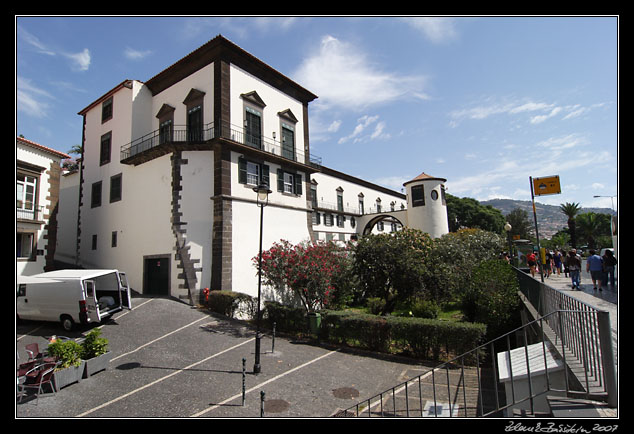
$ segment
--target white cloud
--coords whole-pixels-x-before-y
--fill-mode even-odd
[[[31,80],[18,76],[17,79],[17,110],[33,117],[42,118],[47,116],[47,113],[50,106],[44,99],[49,98],[54,98],[48,92],[37,87],[32,84]]]
[[[403,184],[413,178],[413,176],[409,177],[405,176],[386,176],[388,177],[383,177],[372,180],[373,183],[392,189],[400,192],[404,188]]]
[[[375,106],[407,98],[422,99],[428,98],[424,91],[425,78],[421,76],[406,76],[380,70],[360,48],[327,35],[322,38],[318,51],[308,56],[292,75],[294,80],[316,93],[319,97],[314,106],[323,110],[335,107],[360,111]]]
[[[140,60],[146,57],[151,54],[152,54],[152,50],[143,50],[145,51],[138,50],[128,47],[126,47],[124,51],[124,56],[129,59],[132,60]]]
[[[444,43],[455,39],[458,35],[454,26],[455,20],[454,18],[442,17],[406,17],[401,19],[409,25],[421,33],[429,40],[434,43]]]
[[[379,117],[378,115],[371,116],[365,115],[357,120],[357,124],[351,134],[340,138],[337,144],[342,144],[351,141],[355,143],[365,140],[388,139],[392,136],[384,132],[386,125],[385,121],[378,121]],[[370,134],[364,134],[373,124],[375,126]]]
[[[61,54],[70,59],[71,59],[72,63],[71,63],[74,70],[84,71],[88,70],[91,62],[91,57],[90,52],[86,47],[84,50],[78,53],[63,53]]]
[[[334,121],[328,126],[327,131],[330,132],[337,132],[339,129],[342,123],[342,121],[341,120],[338,120]]]
[[[83,71],[88,70],[91,60],[90,51],[86,48],[80,52],[76,53],[69,53],[62,50],[58,50],[52,49],[43,43],[34,35],[27,31],[22,27],[18,27],[17,33],[21,40],[22,40],[36,49],[39,53],[51,56],[55,56],[59,54],[71,60],[71,68],[74,70]]]
[[[533,124],[537,124],[543,122],[548,119],[552,117],[557,115],[563,109],[560,107],[556,107],[552,109],[550,113],[543,115],[538,115],[531,118],[530,122]]]

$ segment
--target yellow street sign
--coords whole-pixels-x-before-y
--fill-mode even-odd
[[[534,195],[538,196],[542,195],[559,194],[561,193],[560,183],[558,174],[554,176],[538,178],[533,178],[533,185]]]

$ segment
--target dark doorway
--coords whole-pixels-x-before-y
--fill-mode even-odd
[[[170,256],[153,256],[144,258],[144,294],[161,295],[169,295],[169,280]]]

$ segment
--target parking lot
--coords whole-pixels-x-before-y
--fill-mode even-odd
[[[204,417],[248,418],[261,416],[261,392],[264,392],[264,417],[326,417],[361,400],[429,370],[425,365],[404,358],[380,356],[276,336],[273,350],[270,334],[263,337],[261,347],[261,374],[253,374],[255,343],[255,331],[243,323],[195,308],[172,299],[138,297],[133,300],[133,310],[120,312],[102,326],[103,336],[108,338],[113,357],[107,370],[64,388],[54,395],[41,395],[39,400],[26,400],[16,406],[16,418],[52,417],[57,418],[169,418]],[[16,338],[19,362],[28,359],[23,346],[36,342],[44,350],[49,336],[62,334],[77,340],[91,327],[83,327],[71,333],[64,333],[59,324],[29,321],[18,325]],[[243,404],[242,358],[246,358],[245,400]]]

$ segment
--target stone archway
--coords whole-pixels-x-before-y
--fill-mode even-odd
[[[391,213],[382,213],[384,214],[379,214],[372,216],[365,224],[360,234],[364,236],[370,233],[376,224],[383,220],[388,220],[392,222],[395,222],[399,224],[404,228],[406,226],[401,220]],[[361,227],[361,225],[358,226]]]

